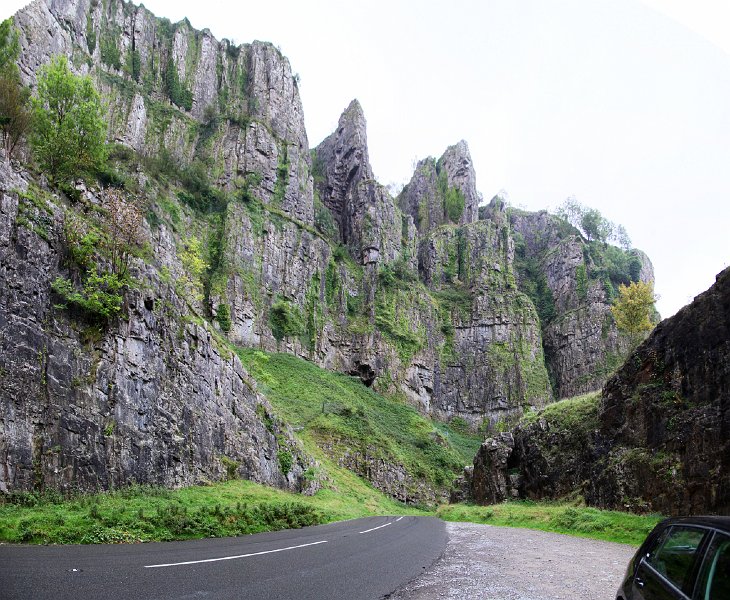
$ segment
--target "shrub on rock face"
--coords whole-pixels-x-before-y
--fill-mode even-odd
[[[128,272],[132,257],[138,255],[144,242],[142,223],[143,213],[138,203],[122,195],[119,190],[107,189],[101,196],[101,210],[96,218],[83,217],[71,211],[66,212],[64,226],[64,235],[67,254],[67,263],[72,274],[71,279],[59,275],[52,283],[52,289],[63,302],[62,306],[72,305],[94,320],[103,322],[118,315],[121,309],[125,290],[132,282]]]
[[[217,308],[216,319],[221,329],[225,333],[230,332],[232,325],[230,310],[229,305],[225,303],[220,303]]]
[[[295,337],[303,334],[305,330],[304,322],[301,311],[298,307],[287,300],[283,299],[279,299],[271,307],[269,320],[272,332],[275,338],[279,341],[287,337]]]
[[[651,317],[654,311],[655,298],[652,284],[640,282],[631,282],[629,286],[619,285],[619,295],[611,310],[619,330],[636,335],[650,331],[654,326],[651,321]]]
[[[57,56],[39,70],[37,97],[33,99],[33,132],[31,143],[35,157],[42,169],[58,182],[68,182],[79,177],[87,176],[102,166],[106,158],[105,136],[106,129],[100,97],[90,78],[77,76],[71,73],[66,56]]]

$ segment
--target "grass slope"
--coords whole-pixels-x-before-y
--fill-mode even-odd
[[[327,448],[330,456],[353,450],[404,466],[412,477],[425,481],[437,488],[448,488],[466,464],[471,463],[480,443],[480,436],[456,430],[445,424],[437,424],[422,415],[412,406],[397,397],[381,395],[368,388],[357,378],[325,370],[289,354],[270,354],[248,349],[238,349],[239,356],[280,417],[293,426],[309,451],[320,457],[322,448]]]
[[[600,391],[593,391],[585,394],[563,399],[547,405],[540,410],[526,413],[521,420],[521,424],[528,425],[536,422],[541,418],[549,422],[552,427],[557,427],[563,430],[569,431],[577,429],[584,432],[598,427],[598,416],[600,400]]]

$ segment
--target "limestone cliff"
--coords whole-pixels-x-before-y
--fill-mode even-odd
[[[219,344],[209,324],[199,318],[173,284],[162,279],[158,270],[138,261],[132,266],[139,286],[127,294],[122,317],[107,329],[58,307],[51,291],[52,280],[63,271],[63,223],[69,209],[57,198],[40,190],[3,166],[0,171],[0,420],[0,490],[56,488],[69,491],[116,487],[132,482],[179,486],[236,475],[276,486],[301,490],[308,486],[302,475],[314,462],[304,455],[289,429],[274,418],[268,402],[258,394],[236,356]],[[161,262],[179,266],[170,232],[162,226],[150,237]],[[283,473],[278,456],[283,452],[293,455],[292,466]]]
[[[283,424],[277,421],[230,349],[242,346],[292,353],[330,369],[352,374],[381,391],[401,394],[427,414],[443,420],[462,418],[473,428],[501,429],[554,399],[548,371],[558,395],[601,385],[623,345],[609,316],[610,293],[601,272],[600,252],[547,213],[523,214],[495,202],[481,212],[474,167],[465,141],[449,147],[439,159],[424,159],[397,200],[375,180],[369,159],[364,111],[356,100],[341,114],[337,129],[310,153],[297,84],[287,59],[271,44],[256,42],[239,46],[193,29],[187,21],[174,24],[122,0],[37,0],[16,15],[15,24],[22,32],[19,64],[24,82],[33,88],[39,67],[59,52],[68,56],[75,71],[91,75],[107,103],[113,183],[149,207],[145,229],[149,247],[134,260],[135,289],[127,290],[122,315],[90,333],[84,316],[59,307],[51,282],[69,273],[64,224],[76,215],[87,219],[98,207],[101,185],[80,186],[67,197],[21,166],[0,172],[4,223],[0,236],[0,364],[2,401],[0,450],[5,488],[50,485],[108,486],[134,480],[176,485],[223,477],[230,469],[245,477],[298,489],[310,462]],[[535,286],[552,297],[555,309],[548,319]],[[281,452],[294,455],[292,468],[282,473]],[[332,458],[367,465],[367,455]],[[373,482],[387,491],[393,483],[372,474]]]
[[[373,183],[366,145],[365,121],[359,103],[353,102],[341,117],[337,130],[313,151],[317,192],[338,226],[339,241],[347,245],[353,257],[362,264],[362,296],[375,338],[365,343],[369,356],[360,356],[356,367],[376,378],[383,372],[391,374],[381,385],[395,385],[425,411],[444,419],[464,417],[473,427],[515,421],[526,407],[541,406],[552,397],[544,365],[538,318],[530,301],[516,287],[513,270],[514,250],[509,225],[502,214],[489,221],[476,222],[476,180],[466,142],[450,147],[439,161],[423,160],[397,202],[380,186]],[[395,347],[397,354],[390,353],[388,346]]]
[[[312,200],[308,145],[297,84],[287,59],[271,44],[258,42],[236,46],[226,40],[219,42],[207,30],[195,31],[186,20],[175,24],[154,16],[146,8],[118,0],[35,0],[15,16],[15,24],[22,32],[19,65],[24,81],[33,87],[38,68],[56,54],[66,54],[79,72],[91,74],[108,103],[109,137],[149,156],[167,152],[183,164],[202,159],[219,184],[231,190],[245,185],[262,202],[276,206],[301,221],[312,223]]]
[[[719,274],[715,284],[674,316],[660,323],[645,342],[636,349],[617,373],[607,381],[599,398],[586,397],[554,405],[521,423],[507,439],[492,439],[484,443],[475,461],[472,489],[477,502],[495,502],[511,496],[553,499],[576,494],[582,495],[588,503],[597,507],[654,511],[669,514],[728,513],[730,504],[730,268]]]
[[[462,140],[457,144],[448,148],[438,160],[429,157],[419,162],[411,180],[404,188],[398,198],[399,205],[402,211],[411,216],[421,234],[427,234],[430,230],[446,223],[465,225],[477,221],[479,197],[476,187],[476,177],[471,157],[466,142]]]

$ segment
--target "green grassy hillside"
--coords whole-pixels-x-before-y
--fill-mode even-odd
[[[432,422],[401,398],[379,394],[364,386],[358,378],[321,369],[313,364],[288,354],[270,354],[248,349],[238,349],[239,356],[280,417],[293,427],[309,452],[321,459],[342,462],[343,456],[356,454],[402,467],[414,480],[421,481],[435,489],[447,490],[466,464],[471,464],[482,438],[457,426]]]

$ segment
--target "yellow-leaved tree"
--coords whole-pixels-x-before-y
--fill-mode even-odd
[[[633,337],[637,337],[653,329],[652,317],[655,312],[654,305],[656,299],[652,284],[639,281],[630,283],[628,286],[621,284],[619,288],[619,295],[611,308],[612,313],[619,330],[629,334]]]

